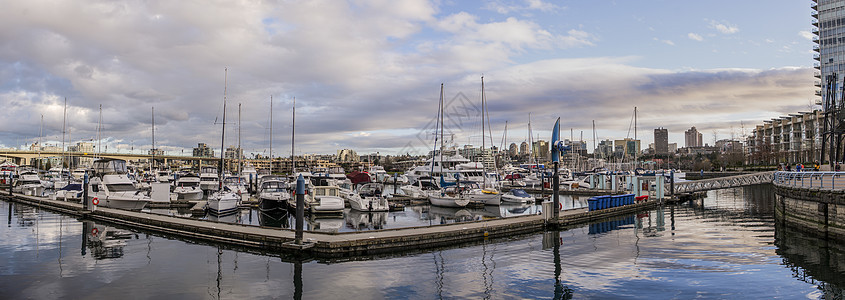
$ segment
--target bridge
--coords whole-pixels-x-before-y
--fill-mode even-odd
[[[40,157],[44,158],[51,157],[75,157],[98,158],[104,158],[119,159],[128,161],[149,160],[153,158],[153,155],[125,153],[103,153],[81,152],[74,152],[22,151],[0,151],[0,157],[10,159],[19,165],[31,165],[33,159]],[[167,162],[172,160],[181,161],[192,161],[215,162],[219,161],[220,157],[201,157],[185,156],[163,155],[156,155],[155,158]]]
[[[775,171],[770,171],[768,172],[763,172],[725,177],[679,182],[675,182],[674,185],[675,193],[677,194],[697,192],[719,189],[731,188],[762,184],[768,184],[772,183],[775,177]]]

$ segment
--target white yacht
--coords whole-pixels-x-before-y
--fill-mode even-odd
[[[176,180],[175,185],[173,191],[177,196],[177,200],[198,200],[202,199],[203,195],[203,191],[200,187],[200,178],[197,176],[191,173],[181,176]]]
[[[380,212],[389,211],[389,204],[387,199],[382,194],[384,190],[384,186],[379,183],[368,183],[358,187],[358,193],[354,194],[348,199],[350,204],[351,209],[359,211],[365,211]]]
[[[404,175],[410,183],[414,183],[422,177],[428,177],[439,178],[441,174],[446,182],[455,182],[454,174],[457,172],[457,165],[461,164],[470,163],[471,161],[458,154],[450,156],[445,156],[441,159],[440,155],[434,155],[433,158],[428,161],[426,165],[413,167],[406,171]]]
[[[305,197],[305,207],[306,211],[312,214],[343,214],[344,202],[339,193],[339,187],[331,185],[308,185]],[[293,197],[287,201],[289,206],[292,210],[296,208],[296,198]]]
[[[241,201],[247,200],[249,196],[249,192],[247,190],[246,184],[242,177],[238,176],[226,176],[224,180],[224,186],[239,196]]]
[[[218,190],[220,186],[219,177],[216,167],[202,167],[199,177],[200,179],[200,188],[204,191],[210,193]]]
[[[94,174],[89,182],[88,199],[97,199],[98,206],[103,207],[133,210],[139,210],[145,207],[151,200],[148,194],[136,188],[133,182],[127,177],[126,170],[126,161],[113,159],[101,159],[94,162],[93,166]]]
[[[285,210],[285,206],[287,205],[287,201],[291,199],[291,195],[288,184],[278,177],[266,178],[270,176],[265,176],[266,179],[261,182],[258,189],[259,209],[263,212],[281,211]]]
[[[221,190],[218,186],[218,190],[209,195],[207,203],[208,212],[214,215],[225,215],[235,213],[238,211],[240,200],[240,196],[226,187],[224,186]]]
[[[535,198],[522,189],[512,189],[502,195],[502,202],[519,203],[533,203],[535,200]]]
[[[43,196],[45,188],[40,177],[34,172],[26,171],[19,174],[17,180],[15,180],[12,188],[13,192],[21,193],[28,196]]]

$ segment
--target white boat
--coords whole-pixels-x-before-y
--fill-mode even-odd
[[[207,166],[202,168],[199,176],[200,180],[200,187],[202,190],[210,193],[218,190],[220,185],[219,176],[216,167],[209,167]]]
[[[455,207],[460,208],[464,207],[469,204],[471,200],[454,187],[447,187],[447,188],[435,191],[430,191],[428,197],[431,205],[443,207]]]
[[[284,211],[288,201],[291,197],[288,184],[284,181],[274,178],[272,179],[262,180],[258,190],[259,208],[262,212]]]
[[[89,183],[88,199],[97,199],[99,207],[115,208],[133,210],[140,210],[146,206],[151,200],[148,194],[139,190],[127,176],[126,171],[126,161],[113,159],[101,159],[94,162],[93,166],[94,174]]]
[[[83,189],[82,184],[78,183],[70,183],[52,193],[51,196],[52,200],[73,201],[78,202],[82,200]]]
[[[84,177],[86,170],[82,168],[75,168],[71,173],[72,178],[75,180],[81,181],[85,178]]]
[[[19,174],[17,180],[14,181],[13,192],[20,193],[29,196],[43,196],[45,188],[40,177],[34,172],[27,171]]]
[[[239,196],[241,201],[247,200],[249,196],[245,182],[240,176],[227,176],[224,180],[224,186]]]
[[[200,187],[205,190],[212,192],[208,197],[207,206],[208,212],[213,215],[223,215],[237,212],[241,197],[234,191],[223,185],[224,178],[223,169],[222,169],[225,164],[224,156],[226,113],[226,106],[227,98],[225,84],[224,90],[221,137],[220,159],[219,163],[220,171],[212,167],[207,167],[201,168],[200,183]],[[213,187],[206,185],[211,182],[207,176],[212,173],[218,177],[213,178],[217,185]]]
[[[155,172],[155,179],[157,182],[166,183],[170,183],[173,177],[169,169],[160,169],[156,171]]]
[[[491,188],[484,188],[476,187],[470,189],[465,192],[465,195],[472,201],[476,201],[484,203],[486,205],[501,205],[501,193],[497,189]]]
[[[384,187],[381,183],[368,183],[358,187],[358,193],[348,199],[350,204],[351,209],[359,211],[372,212],[380,212],[389,211],[389,204],[387,199],[382,194]]]
[[[315,214],[343,214],[344,202],[339,193],[339,189],[337,186],[327,185],[318,186],[308,185],[305,197],[305,210],[310,213]],[[288,202],[289,207],[294,211],[296,207],[296,197],[292,197]]]
[[[188,174],[181,176],[176,180],[175,185],[173,191],[177,196],[177,200],[198,200],[202,199],[203,195],[203,191],[200,187],[200,178],[193,174]]]
[[[503,202],[518,203],[531,203],[535,202],[535,198],[522,189],[512,189],[502,195],[501,199]]]
[[[223,215],[237,213],[240,201],[240,196],[225,187],[224,188],[212,193],[208,198],[207,205],[208,212],[214,215]]]

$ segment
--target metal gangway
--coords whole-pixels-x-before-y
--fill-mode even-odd
[[[772,171],[767,172],[763,172],[724,177],[690,181],[674,182],[674,192],[677,194],[697,192],[720,189],[740,187],[761,184],[765,184],[772,183],[775,177],[776,172]]]

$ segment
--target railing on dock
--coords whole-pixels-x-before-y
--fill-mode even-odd
[[[787,186],[805,188],[813,188],[833,190],[834,189],[845,189],[845,172],[790,172],[780,171],[775,173],[773,183],[780,186]]]

